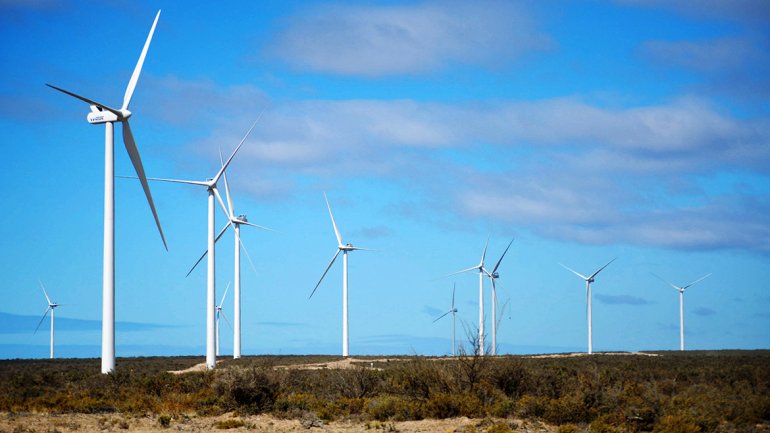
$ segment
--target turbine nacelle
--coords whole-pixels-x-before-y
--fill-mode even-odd
[[[338,246],[338,249],[344,251],[352,251],[357,249],[350,243],[347,244]]]
[[[247,215],[244,214],[237,216],[237,220],[240,222],[248,222],[248,220]]]
[[[91,112],[87,116],[87,121],[91,124],[99,124],[111,122],[115,122],[121,120],[116,114],[110,111],[106,110],[99,106],[91,105]],[[131,114],[127,109],[123,119],[127,119]]]

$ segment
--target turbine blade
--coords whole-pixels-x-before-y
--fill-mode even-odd
[[[50,84],[45,83],[47,86],[87,103],[101,108],[113,113],[120,118],[122,118],[122,113],[118,110],[84,97],[74,93]]]
[[[232,223],[232,219],[228,210],[223,201],[216,185],[212,186],[211,188],[220,206],[228,220]]]
[[[683,288],[681,288],[673,284],[654,273],[650,272],[650,274],[654,276],[666,284],[670,285],[673,288],[678,291],[679,290],[683,290]]]
[[[176,183],[204,186],[209,186],[206,182],[187,180],[182,180],[165,178],[145,177],[149,181],[158,181]],[[116,175],[115,178],[132,179],[140,179],[135,176],[128,176]]]
[[[618,257],[614,258],[598,270],[592,274],[589,278],[590,279],[594,278],[597,275],[604,269],[617,259],[617,258]]]
[[[226,172],[223,172],[223,179],[225,186],[226,197],[229,211],[229,215],[230,219],[234,219],[234,208],[233,204],[229,190],[229,184],[227,178]],[[221,146],[219,149],[220,164],[223,166],[224,165],[223,156],[222,158]]]
[[[45,311],[34,332],[33,331],[33,335],[36,334],[37,331],[41,325],[47,315],[47,314],[52,308],[49,306]]]
[[[238,235],[238,240],[240,245],[243,250],[252,269],[254,273],[258,276],[258,274],[255,266],[251,258],[249,253],[241,239]]]
[[[239,150],[261,117],[262,113],[261,112],[259,116],[251,126],[238,145],[228,159],[222,166],[214,177],[211,182],[214,184],[216,184]]]
[[[455,275],[466,272],[479,269],[479,266],[473,266],[475,267],[468,268],[460,271],[454,272],[450,274],[445,275],[442,277],[446,277],[450,276]]]
[[[161,11],[159,10],[156,15],[155,19],[149,33],[146,41],[132,75],[127,87],[124,97],[122,109],[128,109],[130,102],[138,80],[140,73],[155,30],[159,17]]]
[[[498,269],[503,259],[511,245],[514,240],[515,239],[512,239],[504,251],[502,255],[494,267],[492,273],[494,274]]]
[[[455,304],[455,296],[456,286],[457,285],[453,284],[453,291],[452,300],[451,309],[454,310]]]
[[[208,253],[208,249],[206,249],[203,253],[188,272],[185,277],[188,277],[192,272]],[[218,235],[217,235],[215,239],[215,243],[221,238],[227,229],[231,224],[229,221],[220,231]]]
[[[452,312],[451,310],[443,314],[437,318],[431,323],[433,323],[437,322],[439,320]]]
[[[481,260],[479,267],[483,269],[485,257],[488,246],[489,241],[489,237],[488,236],[483,252]]]
[[[219,308],[221,308],[223,304],[226,297],[226,295],[230,286],[231,282],[228,282],[228,283],[225,290],[223,295],[219,304]]]
[[[588,278],[574,270],[561,263],[559,263],[562,267],[575,274],[581,278],[585,280],[588,280]]]
[[[275,232],[275,230],[268,227],[263,226],[254,224],[249,222],[243,221],[241,221],[237,223],[239,224],[246,225],[261,229],[269,231]]]
[[[43,281],[39,279],[39,283],[41,288],[43,291],[49,305],[53,304],[53,303],[48,295],[42,282]]]
[[[341,251],[339,248],[337,251],[330,262],[326,269],[319,280],[309,297],[309,300],[313,295],[326,275]]]
[[[710,273],[706,275],[687,285],[682,288],[682,290],[686,289],[703,280],[711,275],[713,273]]]
[[[324,191],[324,196],[330,215],[336,237],[338,241],[338,246],[342,246],[343,245],[341,236],[336,224],[334,217],[329,204],[328,199],[325,192]]]
[[[220,310],[222,316],[225,320],[228,325],[231,329],[233,328],[231,323],[226,315],[223,310]]]
[[[130,128],[129,122],[126,120],[122,122],[123,126],[123,137],[125,146],[141,184],[155,220],[157,228],[162,239],[165,249],[168,250],[167,244],[165,238],[155,207],[149,187],[141,160],[133,135]]]
[[[503,305],[499,313],[499,317],[497,320],[496,325],[499,329],[499,325],[504,315],[505,310],[509,303],[510,299],[508,299]]]
[[[378,252],[381,250],[372,249],[357,247],[351,247],[351,250],[358,250],[367,251]]]

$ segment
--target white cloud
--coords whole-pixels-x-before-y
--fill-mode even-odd
[[[493,67],[512,61],[525,52],[549,47],[549,39],[537,31],[533,22],[524,9],[515,3],[498,1],[477,2],[434,2],[412,5],[364,6],[322,6],[289,19],[285,28],[271,45],[271,52],[295,67],[306,68],[320,72],[348,75],[379,76],[398,74],[426,73],[441,69],[450,63],[469,64]]]

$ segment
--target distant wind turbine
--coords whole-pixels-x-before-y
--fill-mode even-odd
[[[679,292],[680,326],[680,351],[684,351],[684,318],[683,299],[683,295],[686,289],[703,280],[712,274],[711,273],[707,274],[691,283],[687,285],[683,286],[677,286],[669,282],[654,273],[650,273],[665,283],[668,284]]]
[[[308,298],[311,298],[321,283],[338,256],[342,251],[343,255],[343,311],[342,326],[343,330],[342,341],[342,356],[349,357],[348,309],[348,252],[356,250],[372,251],[365,248],[354,247],[351,243],[343,244],[342,238],[335,222],[332,211],[325,193],[324,196],[333,226],[336,238],[338,243],[336,252],[331,261]]]
[[[490,278],[492,289],[492,315],[493,319],[492,324],[492,355],[496,355],[497,343],[497,328],[499,321],[497,317],[496,306],[497,308],[496,280],[500,277],[497,271],[504,257],[511,245],[514,239],[513,238],[506,248],[491,272],[489,272],[485,269],[482,270]]]
[[[50,84],[45,85],[90,104],[91,111],[86,118],[90,124],[105,124],[104,222],[103,265],[103,299],[101,371],[105,375],[115,370],[115,277],[114,206],[114,122],[120,122],[122,126],[124,144],[140,181],[165,248],[168,249],[158,216],[153,201],[140,157],[128,120],[132,114],[128,109],[135,88],[160,15],[160,9],[156,16],[125,92],[122,107],[118,110]]]
[[[216,310],[216,355],[219,356],[220,354],[220,315],[230,324],[223,310],[223,306],[230,284],[229,282],[225,290],[220,302],[215,308]]]
[[[163,178],[148,178],[148,180],[187,184],[206,187],[208,194],[208,213],[207,282],[206,315],[207,331],[206,336],[206,368],[211,369],[216,367],[215,306],[215,229],[215,207],[214,202],[215,196],[224,211],[228,213],[217,187],[217,183],[255,126],[257,122],[255,121],[227,160],[220,168],[213,178],[202,181],[169,179]],[[192,267],[194,268],[201,259]]]
[[[473,267],[449,274],[449,276],[475,270],[479,270],[479,342],[478,355],[483,356],[485,351],[484,336],[484,313],[483,290],[484,262],[489,240],[487,239],[482,255],[481,259],[479,264]]]
[[[49,311],[50,311],[51,315],[50,326],[50,359],[54,359],[54,309],[62,305],[57,303],[53,302],[48,295],[42,282],[43,281],[39,281],[40,286],[48,303],[48,307],[46,309],[33,334],[35,334],[40,327],[42,323]]]
[[[436,322],[447,315],[451,313],[452,315],[452,356],[456,357],[455,343],[456,341],[455,333],[456,325],[455,323],[456,319],[456,314],[458,310],[455,306],[455,290],[456,288],[453,284],[453,289],[452,302],[450,310],[440,316],[433,321],[434,324]]]
[[[595,277],[605,268],[618,258],[616,257],[589,276],[587,277],[564,265],[560,263],[561,266],[585,280],[586,284],[586,299],[587,311],[588,333],[588,354],[592,354],[592,306],[591,283],[595,282]]]

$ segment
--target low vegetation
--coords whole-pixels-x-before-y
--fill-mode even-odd
[[[200,358],[135,358],[119,360],[117,373],[106,375],[99,374],[99,361],[77,359],[0,361],[0,412],[91,413],[120,413],[156,417],[160,426],[193,413],[203,415],[272,413],[276,417],[297,419],[310,426],[333,419],[349,419],[366,423],[465,416],[471,418],[512,418],[543,421],[558,426],[561,432],[621,432],[632,431],[675,432],[713,432],[770,431],[770,351],[707,352],[661,353],[657,356],[639,355],[603,355],[547,358],[527,357],[462,357],[458,359],[407,357],[396,360],[359,362],[349,369],[321,369],[275,368],[284,365],[331,362],[341,358],[329,357],[250,357],[222,362],[216,371],[170,374],[166,370],[180,370],[200,362]],[[217,424],[218,429],[238,428],[240,421],[234,420]],[[485,431],[510,431],[506,423],[489,426]]]

